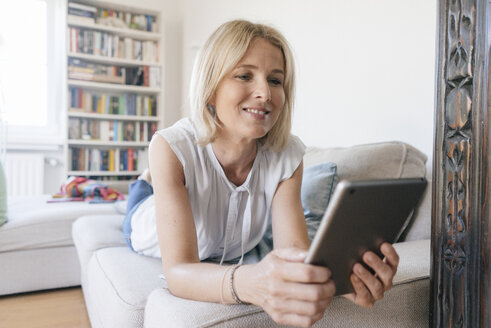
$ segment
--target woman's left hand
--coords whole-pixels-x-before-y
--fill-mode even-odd
[[[399,262],[399,257],[393,246],[388,243],[383,243],[380,249],[385,258],[383,260],[374,253],[369,251],[363,254],[362,258],[365,263],[374,270],[375,274],[373,274],[362,265],[360,263],[356,263],[353,268],[353,273],[350,278],[352,284],[354,288],[355,292],[344,296],[358,305],[368,308],[373,306],[375,302],[383,298],[385,292],[392,288],[392,282],[397,270]]]

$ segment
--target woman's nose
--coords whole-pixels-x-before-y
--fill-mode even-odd
[[[270,101],[271,99],[271,90],[269,84],[267,80],[261,80],[256,83],[255,97],[263,99],[265,101]]]

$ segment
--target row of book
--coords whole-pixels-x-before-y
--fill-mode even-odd
[[[124,84],[126,72],[124,68],[120,66],[108,65],[103,65],[90,63],[73,58],[68,58],[68,79],[87,80],[91,81],[102,82]]]
[[[108,33],[91,30],[69,27],[69,51],[73,53],[78,53],[96,55],[109,57],[151,62],[159,62],[158,43],[154,41],[141,41]]]
[[[137,174],[133,175],[113,176],[101,176],[99,175],[95,176],[88,174],[79,174],[86,177],[89,179],[91,179],[99,181],[128,181],[135,180],[138,176],[139,175],[135,172]]]
[[[97,23],[97,24],[113,26],[121,28],[128,28],[143,31],[154,32],[158,32],[156,20],[156,17],[152,15],[137,14],[124,11],[120,11],[103,8],[98,8],[94,6],[72,2],[68,2],[68,16],[70,20],[83,23]]]
[[[91,113],[128,115],[145,116],[157,116],[157,97],[154,95],[140,95],[132,93],[116,94],[112,94],[89,91],[82,88],[74,87],[69,88],[69,100],[70,110]]]
[[[107,142],[114,141],[145,142],[150,140],[157,129],[157,122],[145,122],[123,121],[119,121],[97,120],[81,118],[70,118],[69,121],[68,138],[71,140],[87,140]]]
[[[142,150],[140,151],[133,148],[121,149],[104,149],[82,148],[70,148],[71,170],[78,171],[102,171],[115,172],[116,170],[121,171],[138,171],[139,153],[146,153]]]
[[[68,58],[68,78],[71,79],[91,81],[97,82],[110,83],[160,88],[160,68],[152,66],[124,67],[125,66],[112,65],[96,64],[75,58]]]

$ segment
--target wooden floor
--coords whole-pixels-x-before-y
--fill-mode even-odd
[[[90,328],[90,324],[85,305],[82,292],[80,288],[68,288],[51,291],[36,292],[9,296],[4,296],[0,297],[0,327],[5,328]]]

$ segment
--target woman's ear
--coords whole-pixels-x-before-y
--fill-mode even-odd
[[[213,117],[216,117],[216,100],[215,93],[209,100],[207,103],[207,107],[208,111],[212,114]]]
[[[209,100],[207,104],[209,105],[213,105],[211,106],[215,107],[216,103],[215,95],[213,95]]]
[[[208,102],[207,107],[208,111],[214,116],[216,115],[216,110],[215,106],[209,103]]]

